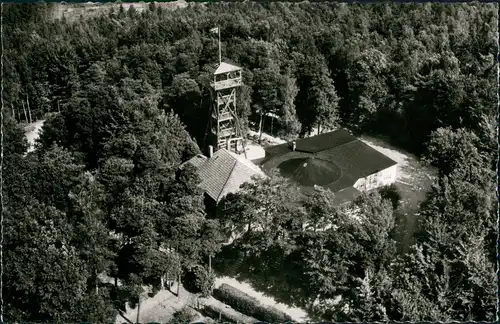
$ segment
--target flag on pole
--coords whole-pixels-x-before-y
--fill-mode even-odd
[[[218,39],[219,55],[219,64],[221,64],[221,48],[220,35],[220,31],[219,27],[217,27],[210,29],[211,34],[212,33],[214,33],[218,34]]]

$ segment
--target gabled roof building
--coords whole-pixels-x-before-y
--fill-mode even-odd
[[[199,186],[204,192],[206,196],[211,202],[212,205],[217,204],[229,193],[237,193],[243,183],[253,181],[253,176],[262,177],[266,177],[265,173],[258,167],[250,161],[231,152],[226,149],[220,149],[214,153],[209,153],[209,157],[200,154],[185,162],[183,165],[188,163],[194,166],[198,171],[201,182]]]

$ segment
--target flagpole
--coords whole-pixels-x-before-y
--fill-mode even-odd
[[[221,48],[220,33],[220,27],[218,27],[218,31],[219,45],[219,64],[221,64]]]

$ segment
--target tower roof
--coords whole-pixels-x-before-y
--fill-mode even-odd
[[[213,73],[216,75],[230,72],[237,71],[241,70],[242,68],[235,65],[224,62],[222,62],[217,68],[215,72]]]

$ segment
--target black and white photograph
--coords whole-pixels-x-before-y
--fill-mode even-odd
[[[498,322],[498,280],[499,202],[497,189],[499,81],[499,4],[482,2],[441,2],[183,1],[160,2],[1,2],[0,245],[0,323],[101,323],[222,324],[352,322]]]

